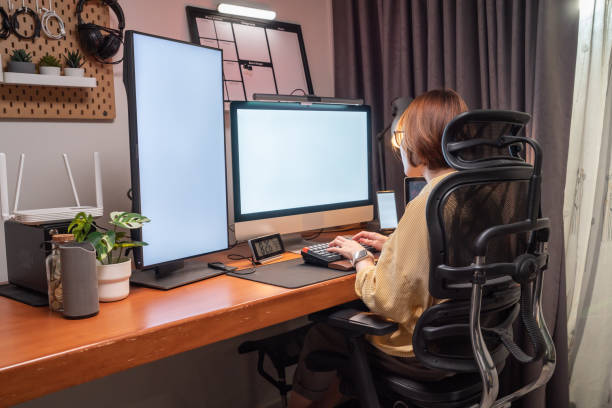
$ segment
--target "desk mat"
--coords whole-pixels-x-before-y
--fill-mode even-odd
[[[254,273],[244,275],[235,273],[229,273],[226,275],[290,289],[294,289],[356,273],[353,271],[344,271],[334,270],[327,268],[305,264],[301,258],[257,267]]]

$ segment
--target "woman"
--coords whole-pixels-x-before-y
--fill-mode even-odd
[[[419,96],[409,106],[400,118],[398,131],[394,132],[393,145],[400,151],[405,175],[415,168],[420,168],[427,184],[418,196],[408,204],[395,232],[389,237],[376,233],[363,231],[354,236],[352,240],[340,236],[330,243],[329,251],[339,254],[354,261],[356,272],[355,291],[370,310],[399,324],[398,330],[386,336],[369,336],[370,346],[368,350],[372,363],[399,375],[424,380],[439,380],[448,374],[421,366],[413,355],[412,336],[415,325],[424,310],[438,302],[428,293],[429,259],[429,244],[425,212],[428,195],[436,184],[453,172],[444,159],[441,149],[442,133],[449,121],[467,109],[466,102],[453,90],[433,90]],[[341,334],[329,326],[316,325],[308,333],[296,371],[292,395],[289,406],[295,408],[312,406],[323,407],[332,407],[340,401],[337,375],[333,372],[312,372],[305,367],[304,358],[315,349],[346,353],[346,341]],[[382,252],[376,265],[371,254],[365,253],[361,244],[367,244]]]

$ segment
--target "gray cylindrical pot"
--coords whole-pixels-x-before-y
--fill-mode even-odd
[[[21,73],[36,74],[36,65],[31,62],[13,61],[9,60],[7,66],[7,71],[10,72]]]
[[[64,317],[71,319],[77,319],[91,317],[99,313],[98,289],[95,250],[91,243],[67,243],[60,245],[60,251],[61,269],[63,292]]]

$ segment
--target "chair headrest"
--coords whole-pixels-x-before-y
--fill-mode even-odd
[[[458,170],[478,169],[505,166],[532,166],[525,161],[525,143],[532,144],[528,138],[521,134],[530,119],[530,115],[523,112],[504,110],[475,110],[460,114],[448,123],[443,133],[442,142],[443,155],[450,166]]]

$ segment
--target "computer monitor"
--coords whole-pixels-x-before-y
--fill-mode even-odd
[[[230,106],[235,232],[238,240],[274,233],[284,234],[373,220],[373,196],[371,182],[371,127],[369,106],[329,105],[314,104],[304,105],[294,103],[232,102]]]
[[[135,264],[139,270],[133,274],[133,282],[165,289],[208,277],[220,273],[208,269],[204,263],[192,263],[184,267],[182,260],[229,248],[223,96],[222,85],[222,54],[221,50],[131,31],[127,31],[125,43],[124,78],[128,99],[133,210],[149,217],[152,221],[139,230],[134,230],[133,238],[147,242],[148,246],[134,250]]]

